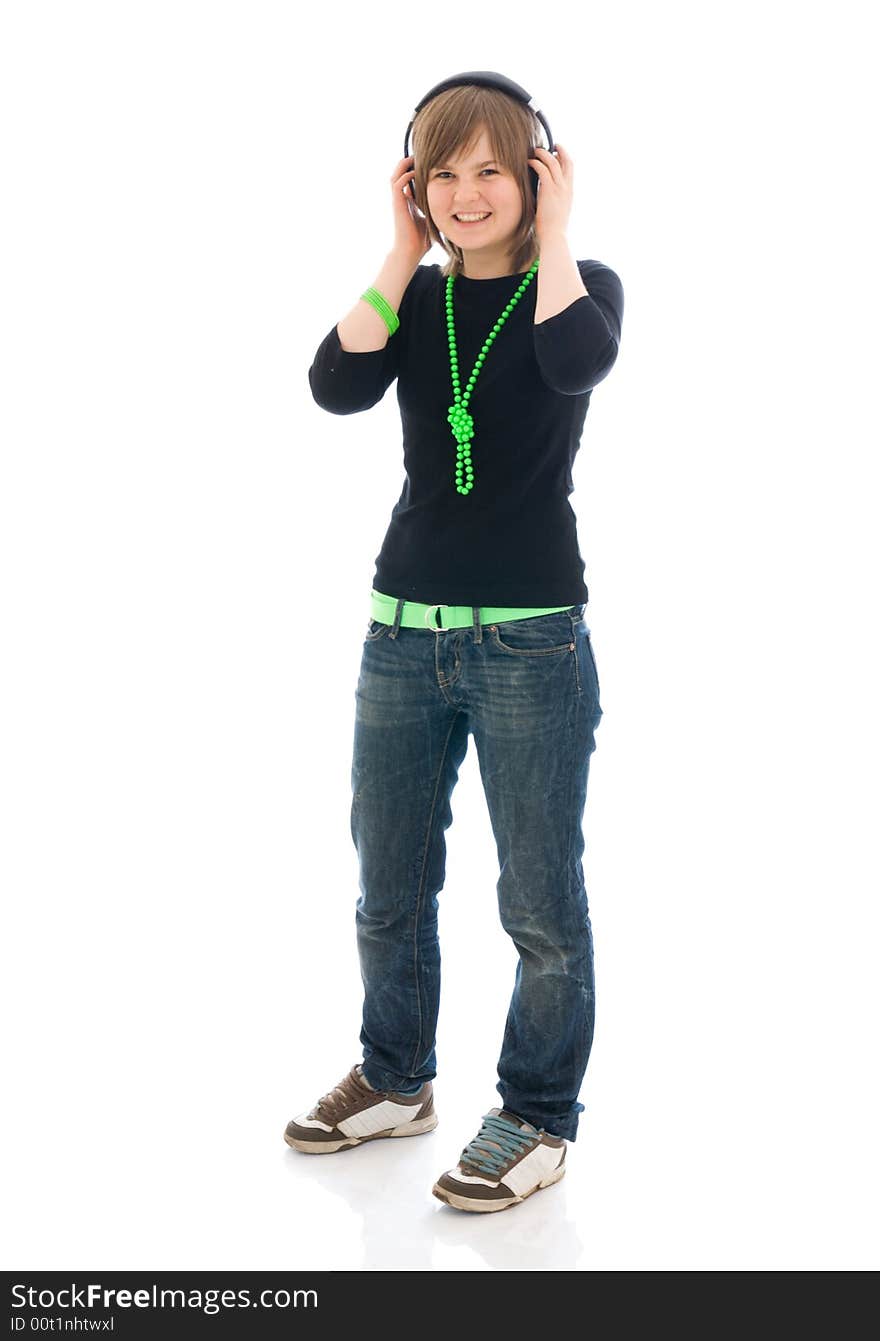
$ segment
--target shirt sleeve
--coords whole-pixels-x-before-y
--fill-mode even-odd
[[[616,361],[621,333],[624,303],[623,289],[620,279],[612,269],[596,261],[579,260],[578,267],[588,293],[555,315],[534,325],[534,348],[542,378],[550,388],[562,394],[575,395],[589,391],[607,376]]]
[[[397,314],[400,325],[381,350],[361,352],[346,351],[342,348],[336,323],[319,345],[308,373],[308,380],[313,398],[319,407],[331,413],[342,415],[365,411],[380,401],[399,373],[399,354],[410,301],[416,280],[423,267],[419,266],[405,291]]]

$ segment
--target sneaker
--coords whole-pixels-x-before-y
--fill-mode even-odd
[[[331,1153],[378,1138],[403,1137],[426,1133],[437,1127],[438,1121],[434,1108],[432,1082],[427,1080],[414,1095],[372,1089],[362,1074],[361,1065],[357,1064],[339,1084],[321,1098],[311,1110],[292,1119],[285,1130],[284,1138],[288,1145],[305,1153]]]
[[[503,1210],[521,1202],[536,1191],[559,1181],[565,1174],[565,1139],[540,1130],[507,1110],[495,1107],[484,1115],[479,1133],[463,1150],[458,1165],[441,1176],[432,1189],[433,1194],[448,1205],[465,1211],[488,1212]]]

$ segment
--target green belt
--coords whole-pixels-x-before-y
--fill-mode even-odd
[[[404,601],[399,622],[402,627],[427,628],[457,628],[471,626],[474,622],[473,607],[465,605],[428,604],[411,601]],[[479,607],[481,625],[520,619],[570,610],[572,602],[565,606],[545,607]],[[393,624],[397,605],[399,599],[373,590],[371,592],[371,615],[378,623]]]

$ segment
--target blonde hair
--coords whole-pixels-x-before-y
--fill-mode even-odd
[[[440,234],[430,214],[427,198],[427,183],[434,168],[450,161],[460,151],[466,154],[485,128],[495,160],[511,173],[519,186],[523,207],[521,222],[512,242],[511,273],[522,273],[530,267],[539,249],[534,227],[536,204],[527,159],[534,156],[534,146],[542,144],[541,123],[527,105],[499,90],[471,84],[451,87],[430,100],[414,118],[411,135],[415,174],[413,181],[417,206],[425,217],[430,241],[443,247],[449,258],[440,271],[444,278],[462,273],[464,257],[461,248]]]

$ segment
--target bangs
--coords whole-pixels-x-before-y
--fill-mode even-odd
[[[514,172],[533,146],[541,142],[541,126],[531,110],[503,92],[474,85],[453,87],[433,99],[420,112],[414,121],[412,135],[414,156],[423,163],[427,174],[453,159],[466,156],[471,152],[485,127],[493,155],[499,163]]]

